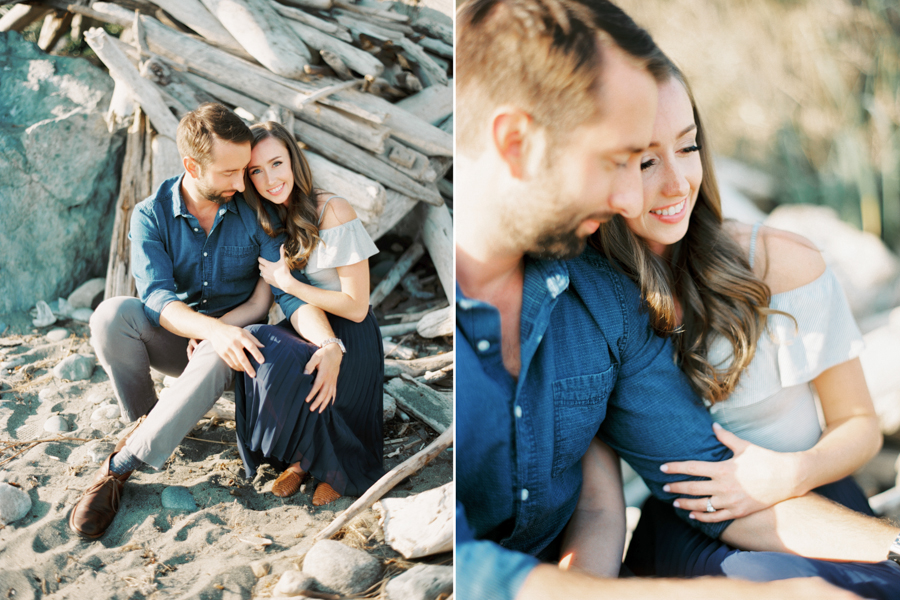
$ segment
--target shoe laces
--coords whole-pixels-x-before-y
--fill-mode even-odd
[[[110,473],[95,481],[85,490],[84,495],[86,495],[98,492],[107,484],[112,482],[111,498],[112,510],[117,511],[120,505],[121,493],[120,485],[118,485],[119,481],[115,475],[111,471]]]

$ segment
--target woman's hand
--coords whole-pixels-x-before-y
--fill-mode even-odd
[[[190,338],[187,347],[187,355],[189,362],[192,357],[194,351],[202,340],[194,338]]]
[[[305,367],[304,374],[310,374],[316,369],[317,374],[310,392],[304,401],[311,404],[309,408],[311,412],[318,410],[320,414],[334,402],[336,394],[336,385],[343,354],[337,344],[332,343],[318,349],[312,356]]]
[[[692,511],[689,517],[704,522],[718,522],[742,517],[764,509],[784,500],[802,494],[797,491],[799,465],[795,454],[771,451],[744,440],[714,423],[713,428],[717,439],[734,452],[733,458],[719,462],[688,461],[667,463],[660,467],[666,473],[708,477],[710,481],[684,481],[664,485],[664,491],[694,496],[699,498],[677,498],[673,506]],[[707,499],[709,499],[716,512],[707,512]]]
[[[262,257],[258,257],[259,268],[261,277],[269,284],[284,291],[288,291],[288,287],[292,282],[296,281],[291,274],[290,269],[287,265],[286,260],[284,245],[280,246],[280,257],[279,261],[274,263],[267,260]]]

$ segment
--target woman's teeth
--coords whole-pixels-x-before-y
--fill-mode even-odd
[[[275,188],[269,189],[268,192],[272,195],[276,195],[281,192],[284,186],[284,183],[283,183]]]
[[[680,213],[684,208],[686,200],[684,200],[678,204],[665,209],[655,210],[650,211],[651,213],[662,216],[671,216]]]

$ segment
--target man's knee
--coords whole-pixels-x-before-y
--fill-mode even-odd
[[[101,342],[116,334],[128,328],[134,329],[139,322],[147,320],[143,310],[143,304],[138,298],[120,296],[105,300],[99,305],[90,318],[90,326],[92,337],[97,341]]]

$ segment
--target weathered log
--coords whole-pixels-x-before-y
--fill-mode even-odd
[[[452,200],[453,196],[453,182],[445,178],[440,180],[437,184],[439,190],[442,196]]]
[[[341,514],[327,527],[317,534],[314,540],[328,539],[334,535],[353,518],[373,504],[406,478],[419,470],[453,444],[453,429],[452,424],[443,433],[424,449],[394,468],[373,484],[371,488]]]
[[[332,8],[332,0],[278,0],[283,4],[308,9],[328,11]]]
[[[139,106],[135,110],[134,119],[126,137],[126,145],[119,190],[115,213],[106,280],[105,299],[117,296],[135,296],[136,291],[130,263],[130,242],[128,236],[130,228],[130,217],[134,206],[150,194],[150,165],[149,156],[145,156],[146,144],[146,119]]]
[[[386,188],[391,188],[431,204],[443,203],[442,198],[432,190],[420,184],[390,165],[380,160],[375,156],[323,130],[301,121],[296,121],[294,131],[297,139],[301,141],[327,158],[344,165],[383,184]]]
[[[154,2],[177,19],[217,46],[239,54],[249,56],[243,47],[222,25],[199,0],[154,0]]]
[[[218,99],[188,83],[183,74],[170,68],[168,63],[158,58],[146,60],[141,66],[140,72],[143,76],[158,84],[162,89],[176,100],[189,111],[193,110],[201,104],[208,102],[217,102]]]
[[[160,134],[170,138],[174,143],[178,121],[171,113],[154,85],[142,77],[122,51],[110,40],[110,36],[103,30],[95,27],[85,34],[86,41],[100,59],[108,68],[112,77],[130,88],[133,97],[137,100],[149,117],[154,127]]]
[[[316,185],[322,189],[327,190],[348,200],[355,210],[364,225],[377,221],[384,208],[385,202],[385,190],[383,186],[367,177],[354,172],[327,159],[314,152],[305,152]]]
[[[334,70],[335,74],[341,79],[346,80],[351,80],[356,78],[339,56],[327,50],[324,49],[319,51],[320,56],[325,63]]]
[[[362,75],[370,75],[374,77],[380,75],[384,68],[382,63],[375,57],[367,52],[355,47],[344,41],[301,22],[288,19],[287,24],[309,47],[319,51],[326,50],[336,55],[350,68]]]
[[[402,372],[411,377],[417,377],[421,376],[427,372],[439,370],[454,364],[454,352],[447,353],[408,360],[385,359],[385,378],[399,377]]]
[[[391,356],[406,360],[414,359],[417,354],[416,350],[403,345],[397,342],[393,342],[383,339],[382,341],[384,354],[387,358]]]
[[[449,377],[452,378],[454,367],[451,365],[434,371],[427,371],[421,378],[422,382],[427,384],[439,382]]]
[[[384,153],[374,155],[380,160],[392,166],[415,180],[425,183],[434,182],[438,177],[429,158],[425,155],[407,146],[398,140],[391,138],[386,140]]]
[[[11,31],[22,32],[29,25],[33,22],[44,17],[50,10],[47,6],[39,5],[16,4],[4,15],[0,19],[0,32],[5,31]]]
[[[295,117],[291,111],[279,105],[272,105],[266,110],[260,118],[260,122],[274,121],[279,123],[289,131],[293,131],[295,124]]]
[[[281,4],[273,0],[272,4],[274,9],[282,16],[299,22],[319,30],[340,40],[347,42],[351,42],[352,38],[347,29],[336,24],[319,18],[309,13],[299,9]]]
[[[441,308],[426,315],[418,322],[417,329],[418,334],[425,338],[433,338],[443,336],[448,336],[453,334],[455,321],[451,307]]]
[[[401,32],[380,26],[358,15],[348,13],[344,11],[333,11],[334,18],[343,26],[350,30],[355,41],[365,48],[365,45],[362,43],[361,36],[366,36],[376,45],[382,47],[388,44],[399,44],[399,40],[405,35]]]
[[[205,7],[244,48],[251,55],[272,72],[291,79],[298,79],[304,76],[303,67],[311,62],[312,58],[308,50],[297,36],[272,7],[269,0],[200,0]]]
[[[442,23],[433,18],[423,15],[419,15],[412,24],[413,28],[433,38],[438,39],[451,46],[454,43],[452,21],[449,23]]]
[[[411,322],[405,323],[387,325],[380,326],[380,330],[382,337],[391,337],[400,336],[415,332],[417,327],[417,322]]]
[[[385,384],[384,391],[392,395],[403,410],[421,420],[439,433],[443,433],[451,427],[453,410],[452,401],[445,396],[405,374],[401,374],[399,377],[392,379]]]
[[[381,515],[380,523],[383,529],[385,541],[407,560],[431,555],[452,550],[453,542],[455,507],[453,499],[453,482],[418,494],[402,498],[386,498],[375,504],[375,508]]]
[[[399,40],[398,45],[402,50],[405,56],[412,61],[418,66],[418,70],[413,69],[416,74],[422,81],[426,87],[434,85],[447,85],[449,80],[446,71],[447,67],[438,64],[436,60],[426,53],[422,47],[403,36]]]
[[[407,249],[381,281],[371,293],[369,303],[373,308],[378,306],[400,282],[402,278],[418,261],[424,255],[425,249],[419,242],[415,242]]]
[[[183,163],[174,140],[161,135],[157,135],[152,138],[151,146],[152,150],[152,190],[157,189],[165,180],[184,172]]]
[[[427,50],[433,53],[446,58],[451,59],[453,58],[453,49],[452,45],[443,42],[429,37],[424,37],[416,41],[417,43]]]
[[[366,225],[366,230],[375,241],[393,228],[397,223],[419,204],[418,201],[398,192],[390,189],[386,191],[386,200],[384,209],[377,222]]]
[[[433,262],[445,294],[448,298],[452,299],[455,288],[454,282],[453,257],[453,222],[448,207],[444,205],[439,207],[429,206],[425,207],[425,218],[423,228],[423,242]]]
[[[372,16],[378,18],[388,21],[392,21],[400,23],[405,23],[409,22],[409,16],[387,10],[383,10],[346,2],[343,0],[334,0],[333,4],[335,7],[368,16]]]
[[[453,111],[453,88],[452,80],[446,85],[432,85],[415,94],[408,97],[396,103],[400,107],[416,115],[432,125],[439,126]]]
[[[120,128],[125,126],[134,113],[135,107],[135,103],[129,87],[123,83],[116,82],[105,119],[110,133],[114,132]]]
[[[452,114],[438,127],[444,131],[449,132],[452,136],[453,132],[453,116]]]
[[[412,93],[420,92],[423,88],[420,80],[411,72],[403,69],[399,63],[394,63],[388,66],[382,74],[383,78],[392,85]]]
[[[38,40],[38,46],[46,52],[50,52],[70,29],[73,14],[68,12],[46,14]]]

